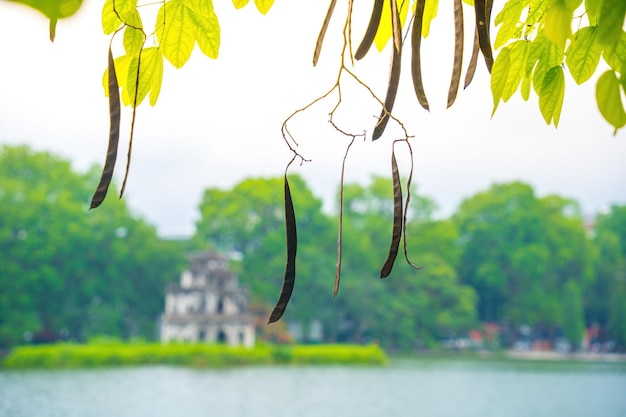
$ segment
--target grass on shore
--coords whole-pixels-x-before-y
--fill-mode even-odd
[[[383,364],[388,361],[384,352],[379,346],[373,345],[362,346],[358,345],[260,345],[250,348],[220,345],[176,343],[169,344],[149,343],[116,343],[63,344],[20,346],[13,348],[5,358],[0,360],[0,368],[15,369],[38,368],[76,368],[160,364],[166,364],[199,367],[221,367],[260,364]]]

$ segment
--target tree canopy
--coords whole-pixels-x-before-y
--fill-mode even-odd
[[[35,152],[25,147],[5,147],[0,147],[0,346],[11,345],[25,338],[42,341],[62,338],[82,340],[95,335],[150,337],[154,334],[154,319],[162,309],[162,297],[144,297],[146,293],[162,292],[165,285],[176,275],[184,260],[182,247],[159,239],[154,228],[130,213],[123,201],[110,201],[105,210],[90,213],[86,211],[92,184],[98,173],[96,168],[85,174],[74,173],[68,161],[43,152]]]

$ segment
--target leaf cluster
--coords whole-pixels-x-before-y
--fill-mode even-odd
[[[105,0],[102,11],[102,27],[105,34],[112,35],[109,51],[108,66],[104,73],[102,81],[105,93],[109,98],[110,117],[111,121],[106,162],[98,185],[91,202],[91,208],[96,208],[104,201],[110,184],[117,159],[121,119],[121,103],[132,108],[132,116],[126,170],[119,197],[123,195],[129,172],[130,166],[136,109],[148,95],[150,104],[154,106],[160,93],[163,75],[163,62],[165,58],[176,68],[181,68],[189,59],[196,45],[207,56],[214,59],[218,57],[220,42],[220,26],[213,8],[212,0],[170,0],[142,5],[136,0]],[[160,5],[152,32],[146,31],[140,11],[142,7]],[[123,30],[123,46],[125,53],[113,59],[113,44],[114,36]],[[255,0],[255,4],[261,13],[265,14],[273,4],[273,0]],[[234,6],[238,8],[244,7],[249,1],[233,0]],[[155,46],[145,47],[149,40]],[[121,101],[119,92],[121,88]]]
[[[601,60],[609,67],[598,79],[596,85],[596,98],[599,110],[605,119],[617,130],[626,124],[623,95],[626,87],[624,72],[626,61],[626,33],[622,28],[626,11],[626,3],[620,0],[586,0],[583,5],[582,0],[508,0],[496,17],[495,24],[499,29],[493,47],[500,49],[492,70],[491,86],[495,112],[500,101],[508,101],[518,89],[523,99],[528,101],[532,87],[539,98],[539,108],[546,123],[558,126],[565,94],[565,67],[578,85],[590,80],[598,68]],[[576,32],[572,31],[572,26],[577,27]]]

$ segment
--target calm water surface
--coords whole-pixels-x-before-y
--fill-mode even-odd
[[[223,416],[260,417],[293,416],[298,417],[329,416],[350,417],[385,416],[490,417],[494,416],[523,417],[541,416],[552,417],[626,417],[626,372],[625,367],[606,364],[540,365],[524,363],[503,363],[472,361],[446,361],[402,360],[383,367],[354,367],[334,366],[312,367],[255,367],[224,370],[201,370],[171,367],[145,367],[101,370],[0,371],[0,417],[170,417]]]

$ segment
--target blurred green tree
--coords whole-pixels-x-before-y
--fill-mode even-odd
[[[407,227],[421,237],[409,243],[409,251],[418,250],[426,268],[419,273],[404,264],[396,266],[393,276],[387,281],[379,280],[378,273],[383,259],[378,258],[380,245],[386,245],[393,206],[391,181],[376,176],[369,185],[347,184],[344,189],[344,249],[341,290],[336,298],[332,298],[333,279],[335,274],[334,264],[337,255],[336,240],[336,216],[324,214],[320,200],[315,197],[302,179],[294,175],[290,180],[297,217],[299,237],[296,289],[285,320],[309,324],[313,319],[322,321],[325,341],[362,342],[375,339],[392,348],[412,348],[421,341],[430,344],[441,338],[462,334],[476,324],[475,304],[477,296],[470,287],[459,285],[455,265],[459,255],[456,228],[452,222],[431,220],[434,202],[421,196],[414,196],[410,210],[411,222]],[[201,215],[193,241],[197,249],[210,247],[236,254],[241,257],[238,268],[242,282],[250,287],[253,298],[269,307],[276,299],[284,270],[284,239],[283,208],[281,202],[282,178],[244,180],[229,190],[209,189],[205,191],[200,208]],[[434,253],[446,249],[442,255]]]
[[[626,349],[626,231],[626,206],[613,205],[608,213],[599,215],[596,220],[594,241],[596,249],[595,270],[594,280],[590,289],[587,307],[589,319],[608,331],[601,340],[605,342],[611,340],[617,342],[621,349]]]
[[[578,206],[574,201],[555,196],[537,198],[529,184],[515,183],[493,185],[490,189],[464,200],[454,218],[460,230],[463,249],[459,270],[462,280],[475,288],[479,296],[479,318],[486,322],[508,323],[514,326],[525,324],[531,325],[545,337],[554,340],[564,324],[563,309],[563,293],[568,283],[573,282],[580,288],[586,288],[592,277],[592,262],[590,246]],[[571,318],[576,324],[581,317]]]
[[[98,169],[94,168],[87,174],[79,174],[73,171],[69,162],[45,152],[35,152],[26,147],[3,146],[0,150],[0,345],[7,346],[32,337],[50,341],[61,337],[82,340],[92,335],[103,334],[119,337],[139,336],[153,337],[155,321],[162,308],[162,296],[165,284],[176,276],[182,252],[176,243],[159,241],[154,228],[132,215],[123,201],[110,201],[106,210],[87,212],[91,188],[98,175]]]

